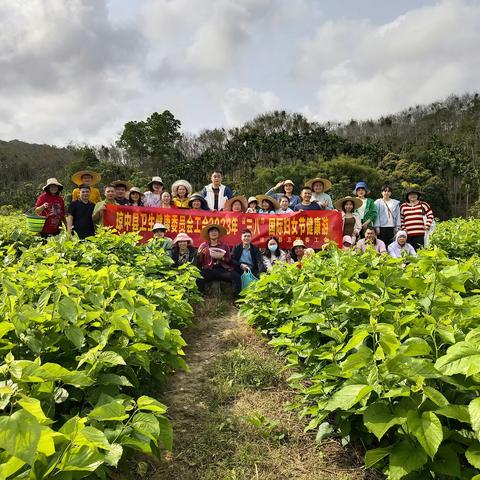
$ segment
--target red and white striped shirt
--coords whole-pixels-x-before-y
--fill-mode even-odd
[[[421,236],[425,235],[425,228],[430,228],[434,218],[431,207],[425,202],[420,201],[412,206],[410,203],[404,203],[400,206],[401,222],[402,229],[406,231],[408,236]],[[424,222],[424,215],[426,218],[426,222]]]

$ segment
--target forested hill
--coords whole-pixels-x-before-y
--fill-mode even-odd
[[[145,120],[127,122],[115,145],[98,147],[71,147],[64,149],[42,145],[32,145],[18,141],[0,142],[0,163],[3,168],[0,183],[0,203],[16,204],[24,208],[32,203],[46,178],[54,175],[71,187],[68,178],[73,171],[87,166],[101,171],[104,181],[127,177],[143,188],[152,174],[161,174],[167,185],[179,178],[189,179],[197,189],[205,184],[212,168],[221,167],[227,176],[225,181],[240,193],[248,194],[262,193],[282,178],[292,178],[297,185],[317,175],[327,176],[333,181],[332,196],[336,197],[350,192],[355,180],[366,180],[376,195],[384,182],[391,184],[398,199],[409,186],[421,187],[438,216],[443,218],[455,215],[464,215],[480,197],[480,98],[478,94],[468,94],[460,97],[452,96],[441,102],[411,107],[399,113],[368,121],[353,121],[343,124],[310,122],[300,114],[275,111],[258,117],[238,128],[206,130],[197,135],[182,133],[180,120],[167,110],[153,114]]]

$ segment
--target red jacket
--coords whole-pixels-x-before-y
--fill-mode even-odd
[[[222,260],[217,260],[213,259],[210,255],[209,249],[211,245],[207,242],[203,242],[199,247],[197,253],[197,262],[200,269],[212,269],[215,265],[219,265],[227,270],[232,270],[231,257],[230,250],[227,244],[219,243],[214,248],[219,248],[225,250],[226,252]]]
[[[53,195],[48,192],[43,192],[37,199],[34,207],[38,207],[46,202],[49,206],[40,213],[41,217],[46,215],[47,219],[42,230],[42,233],[50,234],[58,232],[65,217],[65,207],[63,198],[58,195]]]

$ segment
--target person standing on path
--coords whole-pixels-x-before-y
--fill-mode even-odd
[[[49,178],[43,188],[43,192],[37,199],[35,205],[34,212],[38,215],[47,217],[46,221],[40,234],[42,238],[46,238],[50,236],[58,235],[60,232],[60,225],[66,223],[65,216],[65,206],[63,197],[60,196],[60,193],[63,189],[63,185],[55,178]]]
[[[313,210],[321,210],[321,208],[317,202],[311,202],[312,196],[312,191],[310,187],[304,186],[301,191],[301,197],[302,201],[294,207],[294,211]]]
[[[361,181],[357,182],[353,193],[362,203],[360,207],[355,210],[360,215],[362,226],[361,233],[360,231],[361,236],[364,236],[368,227],[373,226],[376,219],[377,214],[376,207],[374,202],[371,198],[367,198],[367,196],[370,192],[366,182]]]
[[[384,185],[381,191],[383,197],[374,201],[377,212],[377,216],[374,225],[376,231],[377,237],[387,245],[391,243],[394,238],[396,232],[400,230],[401,226],[400,209],[400,201],[391,198],[392,192],[390,186]]]
[[[80,185],[90,185],[90,201],[95,204],[101,201],[100,191],[96,187],[92,186],[99,183],[101,179],[101,175],[98,173],[91,170],[84,170],[76,172],[72,175],[71,179],[77,186],[72,193],[72,201],[79,200],[80,198]]]
[[[118,205],[115,199],[116,192],[114,184],[110,184],[105,186],[104,190],[105,200],[101,201],[96,204],[92,214],[92,218],[95,224],[103,226],[103,221],[104,213],[106,209],[106,205],[110,204],[111,205]]]
[[[225,203],[228,199],[232,198],[233,194],[230,188],[222,184],[223,176],[223,172],[220,170],[214,170],[211,176],[211,183],[205,186],[200,193],[206,201],[208,206],[211,211],[219,211],[223,210]]]
[[[400,206],[401,222],[402,229],[407,233],[409,242],[416,251],[420,248],[424,247],[425,243],[425,235],[431,228],[434,217],[432,210],[429,204],[420,200],[421,192],[414,188],[407,190],[405,197],[405,202]]]
[[[265,195],[270,196],[279,201],[281,197],[286,196],[289,201],[289,207],[293,210],[295,206],[301,202],[301,200],[299,196],[293,193],[294,189],[294,182],[289,179],[278,182],[274,187],[267,191]],[[283,187],[283,192],[275,193],[278,188]]]
[[[89,200],[91,192],[91,187],[86,184],[79,186],[80,195],[80,199],[72,201],[68,207],[67,220],[67,233],[70,237],[73,229],[80,239],[95,235],[95,229],[94,222],[92,217],[95,206],[95,204]]]

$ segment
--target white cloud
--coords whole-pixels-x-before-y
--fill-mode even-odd
[[[23,138],[36,141],[59,142],[64,143],[71,139],[96,139],[105,138],[106,131],[112,128],[112,119],[121,114],[126,97],[133,97],[136,93],[136,66],[143,62],[144,48],[141,37],[130,27],[114,27],[110,24],[105,2],[93,0],[51,0],[47,2],[40,0],[32,0],[28,2],[2,2],[0,8],[0,89],[3,101],[7,103],[6,112],[0,119],[0,135],[4,138]]]
[[[269,91],[265,92],[259,92],[247,87],[240,88],[231,88],[226,91],[224,96],[223,107],[226,120],[229,126],[237,126],[252,119],[258,115],[278,108],[280,104],[280,100],[274,93]]]
[[[302,78],[316,85],[316,102],[304,106],[303,110],[313,112],[316,119],[325,120],[374,117],[382,114],[395,112],[412,104],[429,102],[456,93],[477,89],[480,82],[480,58],[477,51],[480,40],[480,5],[471,5],[461,0],[447,0],[432,6],[412,10],[390,22],[382,25],[375,25],[367,20],[340,20],[327,22],[318,28],[314,35],[304,41],[302,55],[297,66]]]

